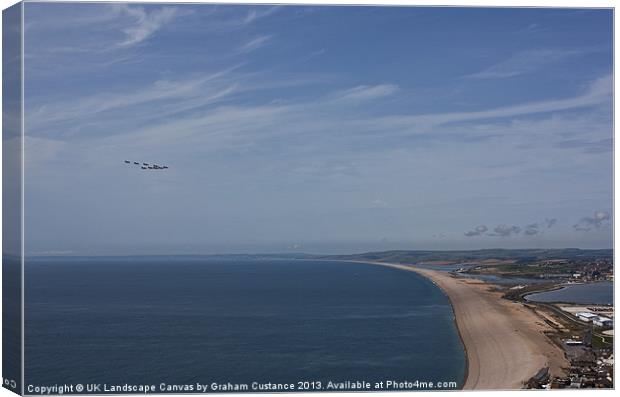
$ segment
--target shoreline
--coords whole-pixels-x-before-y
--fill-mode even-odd
[[[473,279],[457,278],[446,272],[394,263],[367,261],[346,261],[389,267],[401,270],[414,272],[428,279],[439,288],[449,299],[454,315],[454,319],[464,350],[466,358],[465,378],[462,390],[511,390],[522,389],[528,380],[543,368],[548,367],[551,375],[561,375],[568,364],[561,348],[552,343],[544,333],[553,329],[544,323],[539,317],[521,303],[509,301],[502,298],[499,292],[491,290],[495,285],[479,280]]]

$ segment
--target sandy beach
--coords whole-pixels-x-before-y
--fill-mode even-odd
[[[520,303],[503,300],[500,293],[492,290],[492,285],[478,280],[457,278],[446,272],[419,268],[404,265],[381,263],[374,264],[415,272],[429,278],[445,292],[452,304],[458,329],[466,350],[468,371],[464,389],[521,389],[527,381],[543,367],[548,367],[552,375],[560,375],[568,365],[562,349],[552,343],[542,332],[552,330],[537,315]]]

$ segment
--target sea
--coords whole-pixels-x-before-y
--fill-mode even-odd
[[[526,296],[526,300],[537,302],[561,302],[581,304],[591,304],[612,305],[614,302],[613,282],[605,281],[600,282],[577,284],[567,284],[556,290],[531,294]]]
[[[75,257],[27,258],[25,273],[25,385],[31,387],[62,384],[155,385],[158,393],[161,385],[294,384],[294,391],[330,391],[327,385],[353,386],[382,384],[384,388],[370,390],[411,390],[435,388],[439,381],[448,389],[461,388],[466,372],[466,361],[449,300],[433,283],[415,273],[375,265],[317,260],[163,256],[159,257]]]

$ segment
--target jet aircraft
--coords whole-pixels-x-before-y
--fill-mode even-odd
[[[143,170],[160,170],[169,169],[169,167],[156,164],[147,163],[145,162],[141,163],[137,161],[133,161],[133,165],[138,165]],[[130,164],[131,166],[132,161],[128,160],[124,160],[125,165],[126,164]]]

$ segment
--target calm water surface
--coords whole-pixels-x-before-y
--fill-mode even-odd
[[[372,382],[390,379],[400,381],[456,381],[462,384],[465,364],[464,352],[457,333],[448,299],[431,282],[412,272],[364,264],[350,264],[326,261],[165,258],[61,258],[28,260],[26,266],[26,384],[83,383],[155,383],[230,382],[234,383],[363,380]]]
[[[613,282],[595,282],[597,283],[577,284],[573,284],[567,285],[557,290],[545,292],[537,293],[526,296],[527,300],[539,302],[566,302],[582,304],[613,304]]]

